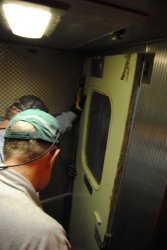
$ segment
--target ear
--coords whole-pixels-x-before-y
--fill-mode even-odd
[[[60,149],[56,149],[52,155],[51,160],[50,158],[50,162],[51,166],[54,165],[56,159],[59,153],[60,153]]]

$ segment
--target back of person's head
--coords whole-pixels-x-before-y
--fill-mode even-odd
[[[42,111],[38,109],[31,109],[24,111],[17,114],[10,120],[5,132],[4,154],[5,160],[11,157],[11,156],[15,156],[27,161],[31,160],[39,156],[47,150],[50,146],[58,143],[58,139],[60,134],[59,131],[59,124],[56,118],[46,112]]]
[[[5,116],[5,118],[10,120],[10,119],[18,113],[29,109],[39,109],[46,112],[49,112],[49,110],[42,100],[39,98],[33,95],[26,95],[21,97],[12,104],[7,110]]]

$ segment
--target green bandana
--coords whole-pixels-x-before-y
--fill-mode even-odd
[[[36,109],[30,109],[19,113],[12,118],[9,123],[6,129],[4,138],[5,137],[6,138],[21,139],[19,140],[26,139],[40,139],[51,143],[55,142],[53,141],[58,142],[58,138],[60,134],[59,129],[59,124],[56,118],[55,118],[51,115],[50,114],[40,110]],[[31,124],[35,127],[36,131],[34,132],[19,132],[11,131],[11,126],[15,123],[19,121],[23,121],[27,122]],[[57,137],[57,141],[55,141],[56,139]]]

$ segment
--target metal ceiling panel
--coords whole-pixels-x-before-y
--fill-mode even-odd
[[[71,1],[66,1],[70,6],[65,15],[62,19],[58,26],[55,30],[50,36],[40,39],[27,39],[12,35],[11,31],[6,28],[3,21],[2,15],[0,21],[0,40],[3,41],[22,43],[34,44],[39,46],[43,46],[67,50],[74,50],[99,39],[120,29],[125,28],[142,20],[147,17],[143,14],[139,13],[136,11],[131,11],[120,7],[116,7],[109,3],[100,2],[94,1],[73,0]],[[47,4],[47,1],[44,2]],[[48,3],[52,1],[48,1]],[[40,2],[43,3],[43,1]],[[54,3],[54,1],[51,2]]]

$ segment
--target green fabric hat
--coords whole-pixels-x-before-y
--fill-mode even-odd
[[[59,128],[59,124],[56,118],[55,118],[51,115],[41,110],[35,109],[30,109],[25,111],[24,111],[17,114],[11,119],[6,129],[4,138],[5,137],[6,138],[21,139],[19,140],[26,139],[39,139],[52,143],[55,141],[55,143],[58,143],[58,138],[60,135]],[[23,121],[27,122],[31,124],[35,127],[36,131],[34,132],[19,132],[11,131],[11,128],[13,124],[17,122],[18,121]]]

